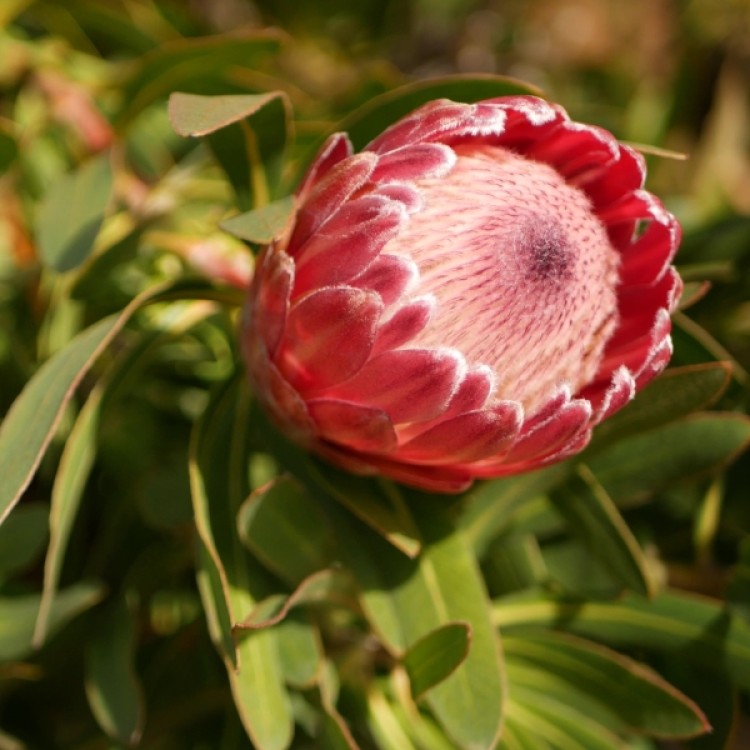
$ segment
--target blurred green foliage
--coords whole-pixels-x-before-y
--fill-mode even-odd
[[[0,518],[0,658],[0,748],[193,750],[493,747],[502,723],[501,748],[742,748],[748,746],[750,477],[748,410],[750,358],[750,4],[745,0],[470,0],[324,0],[312,4],[285,0],[6,0],[0,7],[0,385]],[[251,241],[284,217],[285,201],[316,144],[342,120],[364,134],[393,114],[377,97],[398,87],[397,107],[415,105],[421,80],[458,74],[463,95],[512,84],[480,76],[499,74],[522,79],[565,106],[574,118],[603,125],[625,141],[648,145],[649,183],[686,227],[678,265],[689,284],[675,324],[673,368],[602,429],[580,459],[531,475],[480,484],[464,498],[446,500],[345,476],[296,451],[268,428],[242,384],[236,338],[242,284],[252,270],[247,245],[219,229],[239,211],[266,203],[261,225],[243,218],[236,234]],[[266,146],[237,161],[234,124],[202,140],[178,136],[168,120],[167,98],[174,90],[197,96],[243,95],[242,106],[227,119],[253,131]],[[705,726],[695,700],[715,730],[691,741]]]

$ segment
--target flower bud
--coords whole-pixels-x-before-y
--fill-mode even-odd
[[[466,489],[474,478],[514,474],[566,458],[586,446],[594,426],[617,410],[666,366],[671,353],[670,318],[682,286],[671,262],[681,238],[678,224],[655,197],[642,189],[645,173],[643,158],[602,129],[572,122],[559,106],[521,95],[468,104],[440,100],[425,105],[398,122],[355,155],[344,133],[332,136],[315,159],[299,189],[295,220],[286,237],[266,247],[259,259],[246,310],[243,344],[251,380],[273,418],[290,436],[343,468],[362,474],[382,474],[423,489],[452,492]]]

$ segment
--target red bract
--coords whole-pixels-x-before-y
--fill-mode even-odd
[[[392,126],[356,155],[343,133],[330,137],[299,188],[296,217],[286,237],[266,247],[259,260],[247,307],[244,348],[252,381],[275,421],[293,438],[342,467],[361,474],[380,473],[424,489],[453,492],[467,488],[475,477],[494,477],[526,471],[572,455],[587,445],[593,426],[615,412],[666,366],[671,354],[670,319],[682,285],[670,263],[679,243],[680,226],[655,197],[642,189],[645,173],[643,158],[599,128],[572,122],[561,108],[534,97],[519,96],[466,104],[440,100],[425,105]]]

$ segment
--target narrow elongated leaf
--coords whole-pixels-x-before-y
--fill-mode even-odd
[[[585,466],[580,466],[577,474],[550,495],[557,510],[568,520],[571,531],[580,538],[593,555],[625,586],[648,596],[654,594],[655,584],[649,572],[644,555],[628,526],[605,491]]]
[[[0,524],[4,520],[18,501],[29,483],[75,389],[98,356],[140,307],[154,301],[181,298],[212,297],[214,293],[208,283],[174,282],[157,286],[136,297],[120,314],[107,317],[84,331],[40,367],[14,402],[0,426],[0,476],[4,478],[0,486]]]
[[[412,695],[416,700],[446,678],[462,663],[468,652],[471,635],[471,627],[466,623],[449,623],[429,633],[413,645],[404,656],[403,663],[409,676]]]
[[[729,383],[732,367],[725,361],[670,369],[653,381],[626,407],[597,427],[593,441],[586,455],[600,449],[604,446],[628,436],[664,425],[698,410],[706,408],[721,396]]]
[[[102,409],[127,388],[167,335],[180,333],[208,315],[208,309],[201,305],[173,305],[163,320],[164,329],[145,335],[134,349],[126,351],[113,363],[107,377],[94,388],[79,414],[65,444],[53,485],[51,506],[49,514],[50,542],[45,564],[42,597],[33,642],[38,648],[44,641],[49,610],[56,591],[68,541],[87,481],[96,456],[99,421]]]
[[[104,219],[105,212],[112,192],[113,174],[108,155],[102,155],[88,162],[74,172],[63,176],[48,190],[42,201],[36,223],[39,252],[42,261],[59,272],[68,271],[82,264],[92,252],[95,241]]]
[[[549,575],[537,539],[534,535],[509,532],[495,539],[484,561],[483,568],[488,587],[495,594],[502,594],[534,587],[548,581]]]
[[[286,690],[275,634],[272,629],[233,632],[233,627],[250,613],[258,601],[270,593],[270,585],[264,572],[241,544],[236,530],[236,513],[248,493],[249,394],[245,385],[244,373],[239,372],[215,393],[193,432],[190,451],[190,478],[196,526],[202,547],[199,572],[200,588],[215,644],[224,658],[235,704],[248,735],[259,750],[283,750],[291,744],[293,728],[292,707]]]
[[[0,528],[0,580],[9,574],[30,564],[41,553],[48,534],[48,527],[47,520],[49,509],[46,504],[36,503],[19,507],[15,513]]]
[[[139,742],[143,730],[144,710],[141,687],[135,672],[134,661],[135,630],[132,616],[124,600],[112,603],[101,615],[98,628],[87,645],[87,659],[86,692],[92,711],[100,726],[110,738],[124,745],[133,746]]]
[[[533,691],[520,687],[516,690],[518,698],[508,705],[509,721],[525,727],[533,741],[535,747],[539,747],[538,742],[547,743],[556,750],[622,750],[623,746],[618,737],[605,727],[591,720],[590,718],[544,692]]]
[[[729,462],[750,444],[750,418],[735,413],[716,414],[696,414],[685,419],[621,441],[591,458],[586,464],[611,497],[617,502],[639,498],[671,483],[714,470]]]
[[[636,595],[627,595],[615,602],[597,602],[566,599],[532,593],[506,597],[495,602],[493,609],[493,622],[503,631],[518,627],[528,628],[533,625],[557,628],[605,642],[617,647],[631,647],[679,654],[684,660],[700,665],[710,671],[729,675],[741,688],[750,689],[750,625],[714,600],[689,594],[669,591],[648,600]]]
[[[419,746],[412,741],[407,727],[408,723],[398,716],[396,712],[396,706],[391,703],[381,690],[373,686],[368,693],[368,724],[371,732],[382,750],[418,750]]]
[[[507,637],[504,641],[510,681],[514,697],[521,686],[533,691],[536,698],[546,695],[595,720],[613,731],[626,731],[660,737],[683,738],[695,736],[708,730],[705,718],[696,705],[646,666],[607,648],[569,635],[551,632],[542,632]]]
[[[0,597],[0,655],[0,661],[24,659],[32,650],[32,638],[39,602],[39,596],[35,594],[28,595]],[[80,583],[61,591],[53,605],[50,615],[50,631],[54,632],[75,616],[98,602],[101,598],[102,590],[98,584]]]
[[[483,557],[493,538],[501,532],[511,521],[516,511],[535,497],[545,493],[564,479],[571,469],[566,465],[558,465],[518,476],[488,481],[478,485],[469,493],[467,506],[461,518],[461,524],[478,557]]]

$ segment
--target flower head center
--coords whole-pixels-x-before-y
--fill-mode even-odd
[[[416,181],[424,200],[423,210],[412,216],[409,225],[385,247],[384,252],[409,255],[419,267],[420,281],[414,294],[432,294],[438,303],[430,324],[409,346],[446,346],[458,348],[471,363],[489,365],[497,376],[496,398],[519,400],[530,415],[563,385],[575,392],[595,377],[604,348],[617,323],[618,256],[584,192],[568,184],[552,167],[491,145],[456,146],[457,162],[448,177]]]

